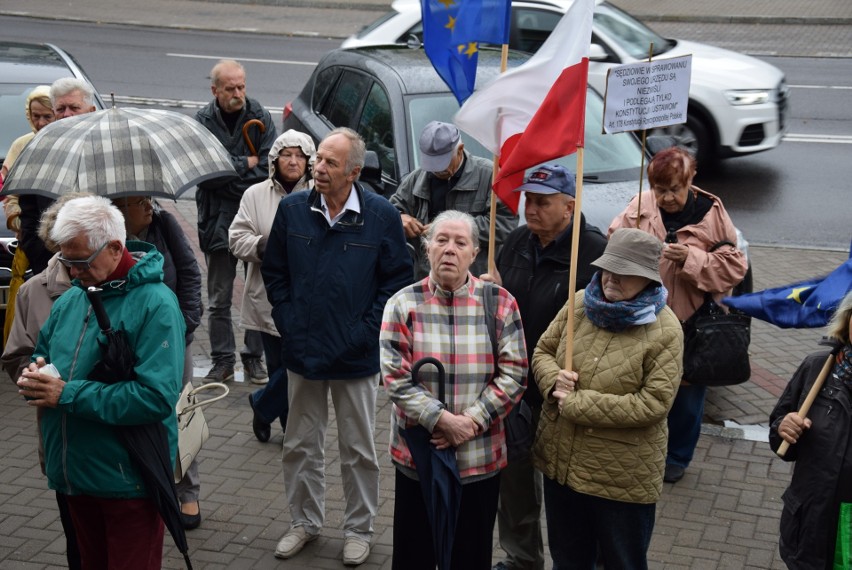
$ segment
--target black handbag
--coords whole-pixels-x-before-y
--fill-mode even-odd
[[[750,340],[751,318],[734,310],[726,313],[712,298],[710,294],[706,293],[704,303],[687,321],[683,322],[684,342],[684,368],[683,379],[690,384],[713,386],[735,385],[745,382],[750,378],[751,370],[748,351]]]

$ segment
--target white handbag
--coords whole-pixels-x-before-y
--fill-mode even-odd
[[[201,408],[228,396],[229,388],[223,383],[208,383],[194,388],[190,381],[183,389],[176,406],[178,425],[178,455],[175,466],[174,475],[175,482],[179,482],[184,476],[187,470],[209,436],[209,429]],[[222,394],[202,401],[197,397],[201,391],[222,389]]]

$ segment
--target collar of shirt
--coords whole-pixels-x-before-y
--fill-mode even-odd
[[[333,227],[342,217],[348,210],[356,213],[360,213],[360,203],[357,191],[354,185],[352,185],[348,198],[340,212],[333,218],[330,217],[326,200],[324,195],[320,195],[321,208],[321,212],[327,221],[330,227]]]

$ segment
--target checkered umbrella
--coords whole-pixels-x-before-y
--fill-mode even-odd
[[[48,125],[39,132],[19,155],[3,187],[2,194],[34,194],[54,198],[69,192],[86,191],[111,198],[136,195],[148,195],[173,199],[202,181],[237,176],[226,150],[209,131],[190,117],[170,111],[116,107],[60,120]]]

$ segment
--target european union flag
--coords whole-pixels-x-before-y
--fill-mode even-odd
[[[479,43],[501,44],[508,43],[511,1],[507,0],[421,0],[424,48],[433,66],[461,104],[473,93],[475,80]]]
[[[782,328],[812,328],[825,326],[840,302],[852,288],[852,255],[850,258],[826,277],[802,282],[735,297],[728,297],[723,300],[724,304],[741,311],[751,316],[771,323]]]

